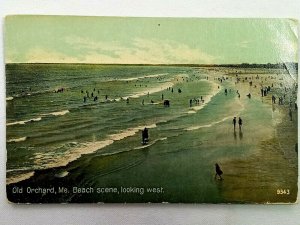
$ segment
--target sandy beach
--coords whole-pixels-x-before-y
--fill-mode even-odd
[[[225,159],[222,163],[224,171],[228,171],[224,175],[225,178],[222,184],[224,198],[228,201],[252,203],[292,203],[296,201],[298,192],[297,180],[298,178],[298,155],[296,151],[295,146],[298,141],[297,136],[297,123],[298,125],[297,111],[292,104],[293,121],[290,120],[289,111],[289,105],[278,105],[278,99],[281,80],[275,73],[272,80],[263,75],[264,85],[278,87],[266,96],[261,97],[259,89],[259,85],[261,85],[261,81],[253,82],[253,86],[257,85],[256,89],[250,88],[248,83],[241,82],[238,87],[242,96],[251,92],[253,98],[261,99],[261,103],[272,110],[272,121],[274,124],[274,131],[268,132],[266,128],[262,127],[253,131],[257,135],[251,135],[252,140],[247,140],[253,144],[250,148],[254,149],[251,153],[237,159]],[[277,104],[272,104],[271,95],[276,95],[277,99]],[[289,194],[277,194],[277,190],[288,190]],[[245,73],[238,76],[243,78],[252,76],[254,75]],[[296,100],[296,95],[290,92],[290,97]],[[265,123],[271,123],[267,119]],[[248,137],[243,136],[244,139]]]

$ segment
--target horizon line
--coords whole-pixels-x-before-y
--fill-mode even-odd
[[[136,66],[205,66],[227,66],[246,65],[250,65],[248,66],[255,65],[283,65],[289,63],[294,64],[298,64],[298,62],[287,62],[267,63],[248,63],[244,62],[240,63],[214,63],[210,64],[194,63],[159,63],[155,64],[151,63],[83,63],[77,62],[79,63],[73,62],[24,62],[8,62],[10,63],[5,63],[5,65],[12,64],[64,64],[83,65],[111,65]]]

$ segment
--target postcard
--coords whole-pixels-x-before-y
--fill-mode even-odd
[[[298,191],[298,107],[297,103],[298,83],[298,22],[292,19],[281,19],[177,18],[147,18],[16,15],[6,16],[4,38],[6,85],[6,147],[7,154],[6,185],[8,201],[15,203],[238,203],[296,203]]]

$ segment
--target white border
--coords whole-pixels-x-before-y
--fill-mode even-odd
[[[15,205],[7,203],[5,189],[5,161],[6,157],[5,144],[5,84],[3,50],[3,24],[5,15],[18,14],[77,15],[105,16],[180,17],[253,17],[276,18],[295,18],[300,20],[300,0],[164,0],[154,0],[150,1],[142,0],[29,0],[0,0],[1,27],[0,32],[1,41],[0,46],[0,74],[1,78],[0,87],[0,142],[1,146],[0,155],[0,224],[41,224],[45,225],[52,224],[286,224],[299,224],[300,218],[300,204],[294,205],[197,205],[184,204],[176,205],[150,204],[130,204],[124,205],[120,204],[94,205]]]

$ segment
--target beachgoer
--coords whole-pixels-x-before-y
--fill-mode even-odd
[[[148,136],[149,138],[148,133],[148,128],[147,130],[146,126],[142,132],[142,143],[145,144],[148,142]]]
[[[216,180],[217,176],[218,176],[220,180],[224,180],[223,179],[221,175],[223,174],[223,172],[218,164],[216,162],[215,167],[215,172],[216,170],[215,178]]]
[[[242,120],[240,116],[238,121],[239,127],[240,131],[242,128]]]
[[[190,107],[192,107],[192,99],[190,99]]]
[[[164,95],[162,93],[162,100],[164,100]]]
[[[234,131],[236,127],[236,117],[234,117],[233,119]]]

